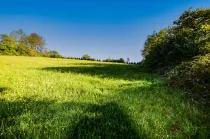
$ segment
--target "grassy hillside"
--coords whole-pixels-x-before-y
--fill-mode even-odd
[[[121,64],[92,62],[61,59],[57,59],[30,57],[26,57],[0,56],[0,138],[174,138],[210,138],[210,121],[209,117],[210,109],[199,107],[197,104],[184,99],[184,92],[168,87],[161,78],[155,75],[143,72],[138,66]]]

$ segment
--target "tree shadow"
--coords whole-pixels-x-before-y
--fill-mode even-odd
[[[50,104],[55,103],[52,101],[35,101],[31,99],[25,98],[24,100],[18,101],[9,101],[2,99],[0,99],[0,130],[2,133],[0,134],[0,138],[26,138],[26,131],[19,130],[21,129],[16,125],[18,125],[20,121],[17,120],[19,116],[26,113],[44,113],[43,109],[48,109]],[[12,129],[12,132],[6,131],[9,129],[7,128]],[[42,118],[37,115],[38,121],[41,120],[38,118]],[[41,116],[41,114],[40,115]]]
[[[134,123],[123,111],[116,103],[109,103],[102,105],[88,103],[68,102],[62,103],[58,103],[55,101],[51,101],[47,100],[43,101],[38,101],[26,98],[19,101],[9,101],[1,99],[0,102],[0,132],[1,130],[0,138],[56,138],[59,133],[61,138],[140,138],[135,129]],[[21,122],[26,122],[26,124],[32,124],[26,129],[20,128]],[[63,130],[53,130],[59,128],[59,123],[69,125]],[[27,115],[30,121],[20,120],[20,117],[23,117]],[[48,126],[50,120],[51,120],[58,124]],[[61,109],[65,109],[66,110],[59,113]],[[60,116],[61,113],[65,115]],[[10,131],[7,130],[10,129]]]
[[[67,135],[68,138],[81,139],[85,138],[88,139],[96,138],[109,139],[116,138],[114,139],[133,138],[138,139],[142,138],[146,138],[146,135],[142,135],[140,136],[136,130],[134,122],[130,119],[128,115],[124,112],[122,108],[121,108],[115,103],[111,102],[103,105],[94,105],[96,104],[89,105],[88,109],[86,110],[86,114],[77,124],[72,127],[71,126],[69,132]]]
[[[42,70],[58,72],[63,73],[69,73],[82,74],[92,76],[96,76],[102,78],[110,78],[127,80],[131,81],[140,80],[144,80],[149,81],[153,80],[155,75],[150,73],[147,73],[141,69],[140,68],[138,65],[134,65],[118,64],[106,64],[82,63],[72,64],[71,66],[61,67],[48,67],[42,68]]]

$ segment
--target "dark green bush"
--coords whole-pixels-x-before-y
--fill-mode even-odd
[[[206,9],[199,8],[201,9],[191,10],[185,11],[174,23],[170,28],[164,29],[157,33],[154,32],[152,35],[149,35],[145,43],[144,48],[141,53],[144,57],[142,64],[147,70],[161,74],[167,75],[167,81],[169,85],[182,88],[187,89],[188,94],[194,96],[199,99],[204,97],[210,98],[210,8]]]
[[[194,92],[196,92],[202,95],[210,95],[210,53],[204,56],[198,56],[194,58],[195,59],[189,62],[184,62],[170,71],[167,75],[167,80],[169,84],[174,86],[187,88]]]
[[[168,29],[164,29],[157,33],[153,33],[152,35],[149,35],[145,43],[144,48],[142,51],[142,55],[144,56],[144,63],[147,68],[151,71],[157,72],[164,73],[178,65],[182,63],[182,62],[186,62],[192,60],[196,56],[201,55],[205,55],[210,53],[210,9],[197,9],[193,11],[189,10],[183,13],[178,20],[174,22],[173,26],[169,27]]]

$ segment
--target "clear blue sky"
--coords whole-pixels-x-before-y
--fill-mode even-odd
[[[116,59],[121,57],[125,59],[129,57],[131,61],[140,61],[142,58],[140,51],[143,47],[146,37],[154,31],[158,31],[163,28],[167,27],[173,23],[185,10],[192,6],[194,9],[199,7],[206,8],[210,7],[210,0],[36,0],[32,1],[28,0],[1,0],[0,5],[0,34],[9,33],[13,30],[22,29],[28,34],[34,32],[38,33],[45,38],[47,45],[46,47],[52,50],[56,50],[64,56],[69,56],[80,57],[86,53],[95,58],[105,59],[109,57]]]

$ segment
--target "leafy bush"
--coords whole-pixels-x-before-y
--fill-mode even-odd
[[[145,43],[144,49],[141,54],[144,56],[144,63],[147,68],[151,71],[156,71],[154,72],[160,71],[163,73],[180,64],[187,61],[192,60],[196,56],[201,55],[205,55],[210,53],[210,9],[198,9],[193,11],[189,10],[183,13],[177,21],[175,21],[173,26],[168,28],[169,29],[164,29],[157,33],[153,33],[152,35],[149,35]]]
[[[167,76],[167,80],[168,84],[174,86],[183,88],[187,88],[191,92],[190,94],[194,95],[198,98],[202,98],[205,96],[210,96],[210,8],[208,9],[200,9],[192,10],[190,9],[182,14],[179,19],[174,22],[173,26],[166,29],[161,30],[160,32],[149,35],[145,43],[144,48],[142,52],[144,59],[142,63],[144,67],[150,71],[168,75]]]
[[[53,50],[54,51],[50,51],[47,53],[47,57],[54,58],[62,58],[62,57],[57,51]]]
[[[210,53],[204,56],[198,56],[194,58],[194,60],[188,62],[184,62],[178,66],[177,66],[167,74],[167,80],[169,84],[170,85],[187,88],[193,91],[203,95],[210,95]]]
[[[5,34],[3,35],[1,35],[0,47],[0,51],[1,50],[3,54],[8,55],[18,55],[18,53],[16,51],[18,47],[18,46],[15,40],[11,37]]]
[[[27,56],[33,56],[32,51],[28,46],[22,43],[21,43],[18,48],[17,51],[20,55]]]

